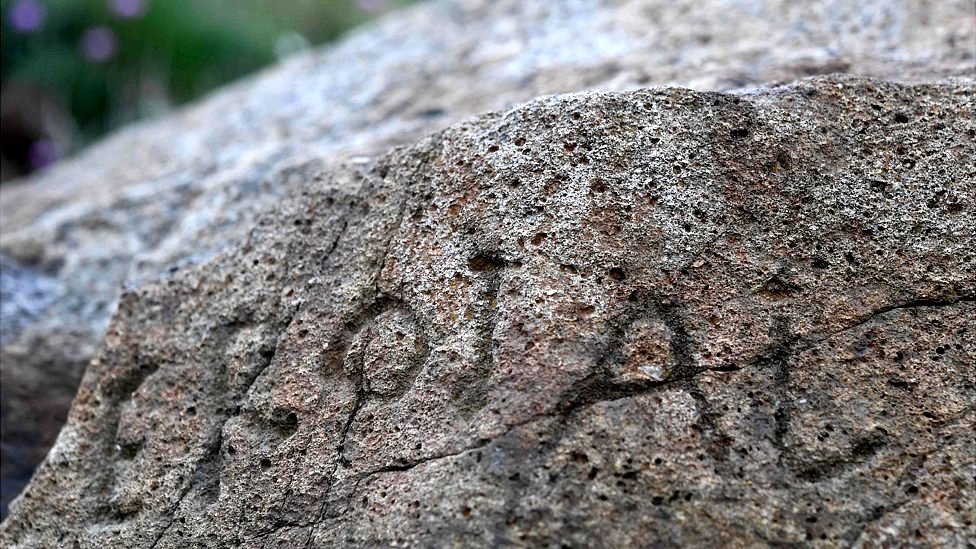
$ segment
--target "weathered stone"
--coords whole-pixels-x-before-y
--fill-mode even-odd
[[[245,241],[191,268],[125,292],[54,448],[0,530],[3,546],[234,547],[420,544],[642,545],[905,544],[961,547],[976,536],[976,437],[972,428],[976,399],[976,266],[975,187],[976,85],[972,79],[903,85],[864,78],[826,77],[762,91],[726,95],[671,88],[555,96],[470,120],[373,160],[295,171],[301,189],[257,221]]]
[[[468,116],[493,109],[503,109],[544,94],[592,89],[617,91],[664,83],[709,91],[747,88],[816,74],[841,72],[908,81],[972,74],[974,24],[971,1],[833,0],[820,2],[712,0],[578,0],[573,2],[471,0],[425,4],[362,30],[335,47],[294,59],[163,120],[126,129],[74,159],[30,180],[0,188],[0,248],[4,269],[27,274],[0,278],[5,302],[30,304],[27,308],[5,309],[0,331],[0,398],[4,463],[2,508],[49,446],[84,368],[100,343],[123,286],[133,287],[205,260],[238,241],[253,223],[255,215],[305,183],[307,173],[323,162],[383,152],[393,144],[406,144]]]

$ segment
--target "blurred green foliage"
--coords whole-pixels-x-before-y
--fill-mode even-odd
[[[70,121],[71,145],[75,146],[135,119],[149,116],[196,97],[221,84],[266,65],[291,50],[332,40],[354,25],[411,0],[0,0],[0,12],[4,16],[2,38],[2,78],[4,90],[14,86],[38,91],[40,97],[61,107]]]

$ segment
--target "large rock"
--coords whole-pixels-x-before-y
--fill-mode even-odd
[[[366,29],[334,48],[291,61],[162,121],[132,128],[36,179],[0,188],[2,502],[16,494],[58,430],[84,366],[102,345],[59,446],[0,534],[5,545],[105,544],[211,544],[368,541],[435,540],[467,531],[490,541],[543,541],[548,532],[578,543],[664,540],[764,542],[911,535],[949,544],[973,533],[972,411],[973,231],[973,19],[968,2],[757,2],[461,2],[429,4]],[[734,97],[683,91],[553,98],[465,125],[378,160],[379,152],[486,109],[502,109],[540,94],[587,89],[629,90],[651,83],[739,91]],[[750,95],[750,87],[832,71],[914,82],[963,76],[940,84],[906,86],[840,78]],[[284,205],[239,245],[260,211],[284,199]],[[103,343],[123,285],[130,288]],[[652,470],[636,466],[656,447]],[[922,364],[929,349],[938,369]]]
[[[713,0],[584,0],[572,2],[472,0],[426,4],[361,31],[335,47],[294,59],[165,119],[125,130],[50,172],[0,190],[3,321],[0,325],[0,402],[2,409],[3,490],[0,514],[47,449],[63,419],[82,372],[102,338],[123,286],[135,287],[206,259],[237,242],[252,224],[256,214],[306,182],[318,165],[383,152],[392,144],[404,144],[465,117],[491,109],[504,109],[542,94],[592,89],[625,91],[652,84],[672,84],[703,90],[744,88],[816,74],[843,72],[912,81],[972,73],[974,30],[971,1],[838,0],[821,2]]]
[[[976,85],[970,78],[915,85],[831,76],[753,93],[723,94],[668,88],[555,96],[469,121],[373,160],[296,173],[302,189],[258,221],[243,243],[167,278],[125,292],[56,444],[0,531],[4,547],[273,547],[412,544],[647,545],[964,545],[976,536],[976,380],[976,254],[975,187]]]

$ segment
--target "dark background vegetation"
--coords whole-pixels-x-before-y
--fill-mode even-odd
[[[1,181],[5,181],[51,164],[111,130],[132,121],[158,115],[231,80],[309,46],[331,41],[351,27],[412,0],[0,0],[2,18],[2,57],[0,121]]]

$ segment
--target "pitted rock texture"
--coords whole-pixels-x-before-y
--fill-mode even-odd
[[[544,94],[597,90],[618,91],[665,84],[708,90],[743,89],[819,74],[844,72],[910,82],[973,74],[976,23],[970,0],[885,0],[796,2],[792,0],[571,0],[459,0],[426,3],[362,30],[335,46],[294,59],[162,120],[129,128],[51,171],[24,182],[0,188],[0,252],[4,266],[25,275],[1,278],[3,295],[31,307],[5,312],[0,331],[0,398],[4,462],[2,503],[15,493],[50,444],[84,368],[102,339],[122,288],[167,278],[171,272],[203,261],[240,241],[260,212],[303,184],[321,164],[383,153],[393,144],[406,144],[476,113],[507,108]]]
[[[746,94],[703,93],[676,88],[556,96],[471,120],[367,163],[336,166],[302,179],[301,191],[258,221],[244,243],[201,264],[125,293],[54,448],[0,530],[4,547],[283,547],[506,544],[589,546],[911,545],[961,547],[976,537],[976,371],[975,83],[970,79],[911,85],[833,76]]]

